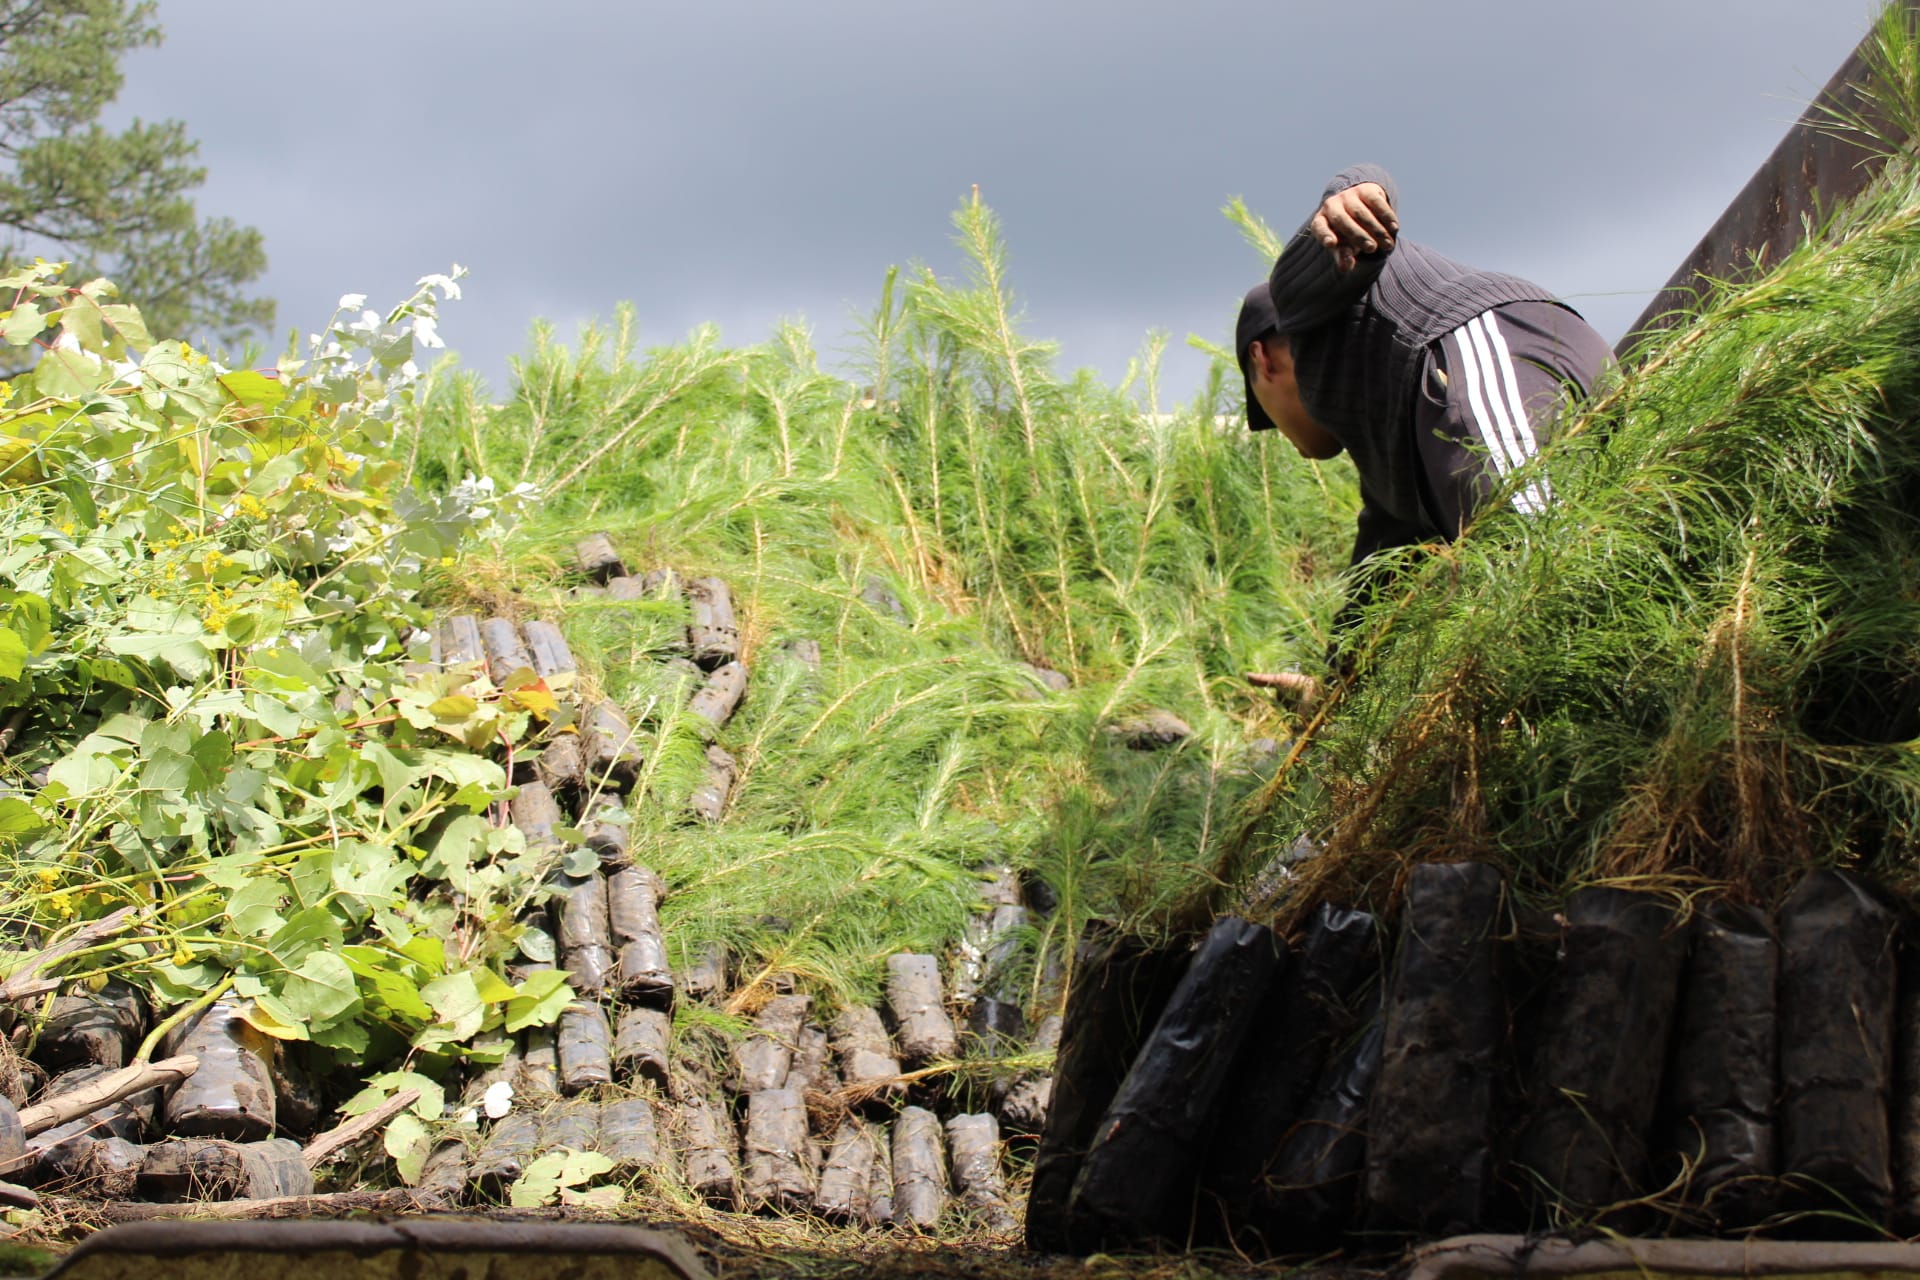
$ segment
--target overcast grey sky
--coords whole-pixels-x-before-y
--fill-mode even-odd
[[[1377,0],[1372,4],[991,0],[781,0],[588,2],[160,0],[166,44],[131,56],[117,117],[184,119],[210,173],[198,205],[264,231],[281,330],[316,328],[347,291],[387,304],[454,260],[471,268],[465,299],[444,312],[441,333],[499,394],[535,316],[565,333],[631,299],[647,345],[672,342],[709,319],[736,345],[762,341],[779,318],[805,318],[826,356],[848,347],[853,314],[873,306],[887,265],[917,260],[956,273],[948,217],[973,183],[1001,217],[1029,333],[1061,342],[1061,364],[1117,377],[1151,328],[1172,333],[1166,387],[1184,396],[1204,366],[1183,344],[1188,332],[1225,341],[1240,296],[1264,269],[1217,210],[1235,193],[1284,230],[1298,224],[1332,171],[1371,158],[1396,173],[1404,233],[1473,264],[1523,274],[1565,295],[1611,338],[1620,334],[1862,35],[1874,0]]]

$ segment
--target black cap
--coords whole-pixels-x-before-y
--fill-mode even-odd
[[[1239,314],[1236,336],[1236,354],[1246,388],[1246,408],[1248,424],[1251,430],[1271,430],[1276,426],[1255,397],[1249,369],[1249,355],[1252,342],[1278,329],[1278,317],[1267,281],[1262,281],[1247,292]]]

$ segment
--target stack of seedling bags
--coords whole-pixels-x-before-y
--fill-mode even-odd
[[[1825,1236],[1913,1231],[1920,1223],[1920,950],[1911,904],[1920,846],[1920,177],[1898,157],[1882,181],[1775,268],[1647,342],[1515,485],[1551,480],[1555,503],[1529,516],[1497,501],[1460,542],[1410,551],[1376,569],[1372,604],[1350,641],[1357,672],[1307,724],[1219,879],[1258,886],[1188,954],[1109,940],[1082,957],[1027,1229],[1035,1244],[1083,1248],[1203,1238],[1284,1255],[1467,1230],[1562,1228]]]

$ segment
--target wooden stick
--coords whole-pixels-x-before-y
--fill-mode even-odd
[[[34,997],[58,988],[60,980],[37,978],[39,973],[57,964],[75,952],[119,931],[136,910],[132,907],[125,907],[102,918],[84,925],[65,941],[43,950],[0,984],[0,1000],[20,1000]]]
[[[390,1097],[373,1110],[351,1119],[311,1140],[303,1150],[303,1159],[308,1169],[315,1169],[337,1152],[353,1144],[385,1124],[418,1100],[421,1091],[410,1087]]]
[[[51,1205],[76,1218],[125,1222],[180,1218],[239,1220],[345,1216],[352,1213],[428,1212],[451,1207],[445,1194],[418,1189],[401,1188],[377,1192],[351,1191],[322,1194],[218,1202],[148,1203],[132,1201],[95,1201],[74,1197],[42,1197],[43,1204]]]
[[[183,1055],[156,1063],[136,1063],[31,1107],[20,1109],[19,1116],[25,1135],[32,1136],[90,1114],[132,1095],[154,1088],[170,1087],[196,1073],[199,1063],[194,1055]]]
[[[132,1095],[153,1088],[174,1086],[197,1072],[199,1062],[195,1055],[181,1055],[155,1063],[135,1063],[41,1104],[22,1109],[19,1114],[25,1134],[31,1136],[78,1118]]]

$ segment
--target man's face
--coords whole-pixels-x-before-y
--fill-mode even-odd
[[[1339,440],[1314,421],[1304,406],[1295,376],[1289,341],[1283,337],[1256,341],[1249,350],[1249,368],[1253,392],[1260,405],[1281,432],[1303,456],[1314,459],[1335,457],[1344,447]]]

